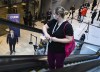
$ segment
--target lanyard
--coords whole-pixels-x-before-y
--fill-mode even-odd
[[[57,25],[58,24],[57,21],[52,31],[52,34],[54,34],[54,32],[56,32],[60,26],[61,24],[57,27],[57,29],[56,27]],[[55,28],[56,28],[56,29],[55,31]]]
[[[57,21],[52,31],[52,34],[54,34],[59,28],[65,20],[61,21],[63,22],[60,22],[57,28],[56,27],[57,26],[58,22]],[[56,30],[54,29],[56,28]]]

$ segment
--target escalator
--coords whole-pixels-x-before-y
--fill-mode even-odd
[[[48,69],[47,58],[47,56],[42,56],[32,55],[28,55],[26,56],[0,56],[0,72],[6,72],[4,71],[9,72],[24,72],[22,71],[26,72],[24,71],[28,72],[32,70],[36,70],[37,71],[44,68],[47,69]],[[57,71],[54,70],[53,72],[65,72],[63,71],[67,72],[65,71],[72,72],[76,70],[78,72],[82,72],[77,70],[80,70],[80,67],[81,69],[82,70],[81,66],[82,68],[83,66],[83,70],[84,72],[84,65],[86,65],[85,68],[87,68],[87,66],[92,66],[92,67],[100,65],[100,60],[96,59],[100,56],[96,55],[70,55],[69,57],[65,59],[64,66],[64,68]]]
[[[100,46],[97,46],[92,44],[86,43],[84,41],[84,46],[83,46],[85,50],[79,51],[75,48],[76,49],[69,57],[65,59],[64,64],[64,68],[56,70],[48,71],[49,72],[84,72],[95,67],[100,65],[100,60],[98,59],[100,54]],[[17,56],[13,55],[11,56],[0,56],[0,72],[29,72],[33,70],[37,71],[44,68],[47,69],[48,69],[47,56],[45,55],[15,55]],[[37,32],[41,33],[43,31],[35,28],[25,26],[18,23],[13,22],[3,19],[0,18],[0,23],[7,25],[13,26],[16,27],[23,29]],[[97,50],[94,50],[85,46],[90,45],[92,46],[90,47],[93,47]],[[88,52],[90,53],[85,53],[87,49],[88,49]],[[76,40],[76,42],[80,42],[78,41]]]

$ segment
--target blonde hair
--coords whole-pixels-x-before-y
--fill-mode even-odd
[[[63,19],[65,15],[65,9],[61,6],[57,7],[55,10],[55,14],[60,15]]]

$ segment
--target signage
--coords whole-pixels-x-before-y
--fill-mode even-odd
[[[7,19],[11,21],[19,23],[20,21],[20,15],[18,14],[8,14]],[[20,28],[12,27],[14,26],[10,26],[8,27],[12,30],[14,30],[15,36],[16,34],[19,38],[20,36]]]

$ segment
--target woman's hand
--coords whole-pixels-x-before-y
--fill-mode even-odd
[[[47,31],[49,27],[47,24],[43,26],[43,32],[45,36],[46,39],[49,40],[50,40],[51,37],[50,36]]]
[[[45,34],[46,39],[48,40],[52,39],[51,38],[49,34]]]
[[[58,38],[54,37],[51,37],[51,41],[57,42]]]

